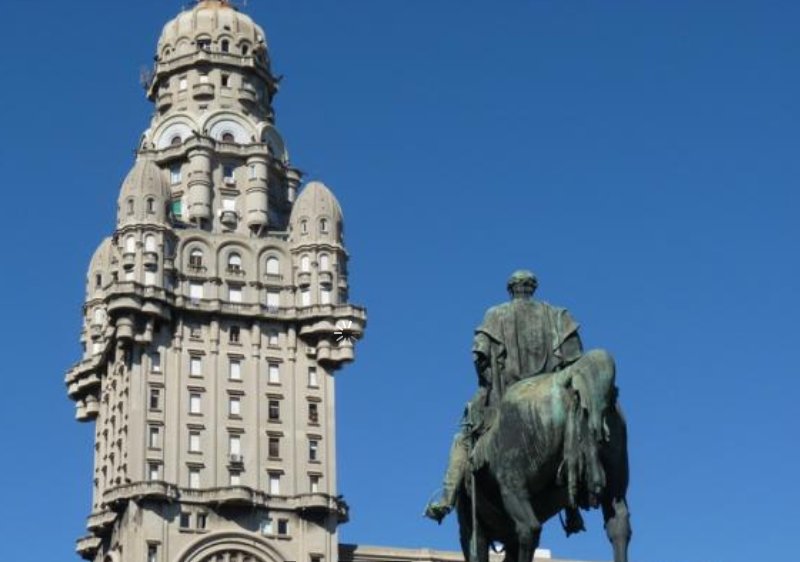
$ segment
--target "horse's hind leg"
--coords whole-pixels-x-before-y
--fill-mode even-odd
[[[471,506],[467,501],[457,503],[459,520],[459,537],[465,562],[489,562],[489,544],[485,533],[479,522],[473,531]],[[475,545],[473,549],[473,532],[475,533]]]
[[[517,562],[532,562],[535,550],[538,547],[541,533],[541,525],[534,513],[527,494],[521,490],[516,493],[503,490],[501,493],[504,507],[510,518],[514,522],[518,553]]]
[[[614,562],[628,562],[628,547],[632,533],[631,529],[627,504],[624,497],[617,498],[608,498],[604,500],[602,506],[606,532],[609,539],[613,546],[614,558]]]

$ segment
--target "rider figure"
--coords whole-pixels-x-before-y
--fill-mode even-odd
[[[581,358],[582,348],[577,325],[566,309],[558,308],[532,298],[539,283],[531,271],[521,270],[513,273],[506,286],[512,301],[491,308],[487,311],[483,323],[477,328],[472,349],[474,362],[478,376],[478,389],[469,404],[462,428],[454,437],[440,501],[427,505],[425,515],[439,522],[451,511],[455,504],[457,490],[470,464],[470,447],[493,423],[497,409],[507,388],[519,380],[561,370]],[[573,509],[568,509],[566,526],[568,534],[582,529],[580,513]]]

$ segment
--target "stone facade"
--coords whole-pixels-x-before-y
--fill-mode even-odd
[[[286,146],[275,125],[272,103],[279,82],[272,74],[264,31],[225,1],[206,0],[182,12],[163,28],[147,96],[156,105],[153,117],[138,146],[135,164],[121,186],[115,232],[101,243],[89,266],[82,333],[83,358],[66,373],[67,394],[75,401],[77,420],[95,422],[94,483],[88,534],[77,542],[78,554],[95,562],[320,562],[337,560],[337,525],[347,519],[347,506],[336,491],[334,371],[353,358],[353,345],[367,322],[364,309],[348,303],[347,252],[344,245],[342,211],[330,190],[316,181],[301,187],[301,174],[290,162]]]

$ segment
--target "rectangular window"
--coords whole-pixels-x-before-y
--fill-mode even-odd
[[[195,301],[200,300],[204,298],[203,284],[199,282],[190,282],[190,300]]]
[[[189,324],[188,326],[189,334],[189,338],[196,340],[202,339],[202,329],[199,325],[195,324]]]
[[[158,545],[150,543],[147,547],[147,559],[146,557],[147,562],[158,562]]]
[[[241,455],[241,437],[238,435],[229,435],[229,455]]]
[[[311,305],[311,298],[310,290],[306,288],[301,290],[301,306],[302,306],[306,307]]]
[[[309,480],[309,489],[311,493],[319,493],[320,475],[310,475]]]
[[[270,472],[269,475],[269,484],[268,489],[270,494],[275,495],[280,495],[280,473]]]
[[[223,73],[221,77],[221,86],[224,87],[229,87],[230,83],[230,75],[228,74]]]
[[[280,369],[278,363],[268,363],[268,382],[271,384],[280,384]]]
[[[315,439],[310,439],[308,443],[309,443],[308,454],[309,461],[315,462],[319,461],[319,441]]]
[[[231,486],[237,486],[241,485],[241,475],[240,471],[236,470],[232,470],[231,469],[230,474],[229,482]]]
[[[189,488],[196,489],[200,488],[200,468],[196,467],[189,467]]]
[[[229,184],[235,184],[235,166],[227,164],[223,166],[223,177],[224,183]]]
[[[235,211],[236,209],[236,200],[232,198],[223,198],[222,203],[222,207],[223,211]]]
[[[271,421],[280,421],[280,400],[269,400],[268,405],[268,419]]]
[[[331,288],[324,286],[320,288],[320,304],[326,305],[331,303]]]
[[[257,179],[257,172],[256,165],[252,163],[249,167],[249,179]]]
[[[189,452],[194,452],[196,453],[201,452],[201,432],[197,430],[189,430]]]
[[[182,217],[182,201],[179,199],[171,202],[170,209],[172,214],[175,218],[180,220]]]
[[[266,518],[261,521],[260,526],[260,532],[264,535],[270,535],[274,534],[273,520],[270,518]]]
[[[231,326],[229,329],[229,343],[233,343],[236,344],[240,343],[240,334],[241,332],[239,326]]]
[[[280,293],[276,290],[267,290],[266,300],[267,308],[277,310],[280,305]]]
[[[197,523],[196,527],[201,530],[205,529],[207,525],[207,514],[202,512],[197,514],[196,519]]]
[[[132,269],[126,269],[124,272],[124,276],[123,276],[125,281],[134,281],[135,279],[135,271]]]
[[[237,359],[231,359],[229,366],[229,378],[232,380],[241,380],[241,361]]]
[[[242,303],[242,291],[241,287],[229,287],[229,301],[233,303]]]
[[[309,367],[308,372],[308,386],[315,388],[319,386],[317,371],[316,367]]]
[[[170,173],[170,182],[172,185],[179,184],[182,179],[182,172],[180,164],[174,164],[169,167]],[[174,213],[174,207],[173,210]]]
[[[150,354],[151,362],[151,372],[161,372],[161,355],[159,351],[155,351]]]
[[[319,424],[319,411],[318,404],[314,402],[308,402],[308,419],[309,423],[314,424]]]
[[[269,331],[267,335],[267,345],[271,347],[277,347],[279,344],[279,339],[278,332],[276,331]]]
[[[150,426],[148,430],[148,447],[152,449],[156,449],[160,448],[160,428],[157,426]]]
[[[209,81],[209,77],[207,73],[202,73],[199,75],[199,79],[200,83],[208,83]]]
[[[280,459],[280,438],[277,436],[270,436],[268,439],[268,455],[270,459]]]
[[[185,529],[190,528],[191,522],[191,514],[187,512],[180,512],[180,518],[179,523],[180,527]]]
[[[148,479],[151,481],[155,481],[160,480],[160,464],[153,462],[148,464]]]
[[[149,410],[160,410],[161,389],[157,388],[150,388],[149,395]]]
[[[279,519],[277,526],[277,534],[280,535],[285,536],[289,534],[289,519]]]
[[[192,376],[202,376],[202,358],[199,356],[190,356],[190,365],[189,374]]]
[[[234,396],[229,398],[229,415],[233,417],[237,417],[241,416],[241,401],[238,396]]]
[[[146,286],[152,286],[156,284],[156,275],[155,271],[145,270],[144,275],[144,282]]]
[[[194,414],[201,414],[201,393],[190,393],[189,400],[189,413]]]
[[[186,90],[188,86],[188,82],[186,76],[183,76],[179,78],[179,91],[184,91]]]

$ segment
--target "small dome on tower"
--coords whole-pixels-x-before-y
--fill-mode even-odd
[[[164,222],[166,218],[166,207],[169,197],[169,190],[162,173],[158,166],[150,159],[139,157],[122,184],[118,201],[118,214],[117,227],[127,224],[147,222]]]
[[[87,273],[87,300],[95,297],[102,293],[102,289],[110,282],[111,268],[111,261],[113,252],[112,237],[107,237],[101,243],[96,250],[91,260]]]
[[[320,182],[313,181],[307,184],[295,201],[290,218],[291,240],[295,243],[324,241],[331,242],[339,242],[341,237],[343,217],[339,202],[327,186]]]
[[[163,60],[193,52],[199,47],[217,51],[229,52],[245,56],[263,51],[266,57],[266,41],[264,31],[248,16],[239,12],[227,0],[199,0],[191,9],[185,10],[165,25],[158,43],[158,57]]]

